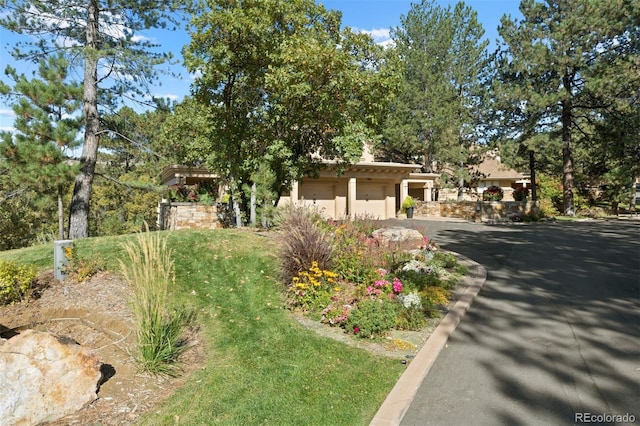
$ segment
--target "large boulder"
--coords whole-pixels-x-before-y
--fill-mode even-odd
[[[391,227],[389,228],[384,228],[373,231],[372,236],[378,240],[380,244],[385,246],[391,244],[396,244],[406,249],[417,248],[423,243],[423,236],[418,230],[401,227]]]
[[[102,377],[101,366],[96,353],[81,346],[71,339],[57,336],[51,333],[32,330],[28,330],[0,344],[0,425],[36,424],[52,421],[79,410],[97,398],[97,388]]]

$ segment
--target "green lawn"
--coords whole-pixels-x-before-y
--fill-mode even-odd
[[[174,424],[178,415],[180,424],[206,425],[211,424],[367,425],[405,367],[396,360],[375,356],[369,353],[317,335],[298,324],[284,305],[282,286],[277,280],[276,246],[268,236],[248,231],[226,230],[199,231],[187,230],[167,233],[174,254],[176,270],[176,284],[170,299],[178,304],[185,304],[196,309],[207,347],[207,364],[192,376],[185,386],[167,400],[159,410],[146,416],[141,423],[151,425]],[[103,259],[110,269],[117,269],[117,259],[125,254],[120,245],[132,236],[117,236],[77,241],[76,248],[80,256],[97,256]],[[42,246],[0,253],[0,259],[30,262],[42,268],[52,268],[52,246]]]

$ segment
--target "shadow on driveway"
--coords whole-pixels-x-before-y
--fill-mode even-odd
[[[638,401],[640,397],[640,224],[632,222],[594,222],[491,225],[414,221],[414,227],[435,240],[442,248],[461,253],[484,265],[489,272],[485,286],[423,383],[402,424],[573,424],[577,413],[608,414],[612,415],[630,413],[639,421]]]

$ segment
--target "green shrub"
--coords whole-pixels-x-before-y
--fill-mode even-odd
[[[447,269],[451,269],[456,267],[458,263],[457,259],[454,254],[447,252],[438,251],[434,253],[433,263],[437,265]]]
[[[345,330],[361,338],[381,337],[394,327],[400,306],[397,302],[386,297],[379,297],[374,300],[368,299],[359,302],[356,308],[351,311],[345,322]]]
[[[436,286],[430,286],[423,289],[420,293],[424,305],[435,308],[445,306],[449,303],[450,291],[444,288]]]
[[[334,237],[334,245],[335,249],[333,261],[333,268],[340,277],[349,282],[359,284],[366,284],[376,279],[378,268],[387,268],[391,257],[389,248],[381,246],[378,240],[371,236],[372,231],[377,228],[375,220],[365,217],[341,223],[331,231]]]
[[[406,308],[402,308],[399,313],[396,319],[395,328],[399,330],[420,330],[425,326],[427,321],[424,309],[420,306],[413,306],[413,305]]]
[[[549,175],[541,173],[537,175],[537,191],[541,212],[546,216],[554,216],[559,214],[559,212],[563,211],[563,194],[562,183],[559,178]]]
[[[441,283],[439,277],[435,274],[429,273],[425,273],[412,270],[407,270],[405,271],[400,271],[396,274],[402,281],[406,285],[408,290],[415,290],[420,291],[425,288],[429,286],[437,286]]]
[[[105,269],[105,262],[98,256],[85,256],[80,254],[74,244],[71,245],[64,248],[64,253],[69,263],[65,268],[65,273],[69,278],[78,282],[82,282],[90,278],[97,273]]]
[[[128,262],[120,261],[120,267],[126,281],[131,285],[133,294],[131,302],[137,325],[137,344],[139,352],[139,361],[144,371],[171,375],[174,371],[174,364],[186,346],[181,338],[184,328],[194,320],[193,314],[183,309],[168,310],[168,284],[175,282],[174,264],[171,251],[167,246],[167,240],[158,234],[140,234],[136,242],[129,242],[123,246],[128,256]]]
[[[317,214],[310,209],[291,205],[285,207],[280,211],[276,222],[280,233],[278,238],[282,244],[279,254],[282,267],[281,273],[283,282],[287,285],[291,284],[293,278],[303,271],[307,271],[313,266],[313,262],[317,262],[318,267],[323,270],[330,270],[332,257],[334,251],[330,234],[323,231],[317,223]]]
[[[0,305],[10,304],[21,300],[27,295],[37,275],[37,271],[35,266],[8,261],[0,261]]]
[[[550,199],[546,198],[544,199],[540,199],[539,202],[539,207],[541,215],[545,217],[553,217],[559,215],[559,211],[558,210]]]

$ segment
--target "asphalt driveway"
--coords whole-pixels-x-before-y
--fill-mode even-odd
[[[559,425],[585,422],[593,424],[623,424],[614,420],[633,420],[640,425],[640,225],[639,221],[623,221],[484,225],[462,222],[417,220],[398,221],[404,226],[418,229],[446,249],[458,252],[484,265],[488,271],[487,281],[468,312],[429,372],[402,421],[402,425]]]

